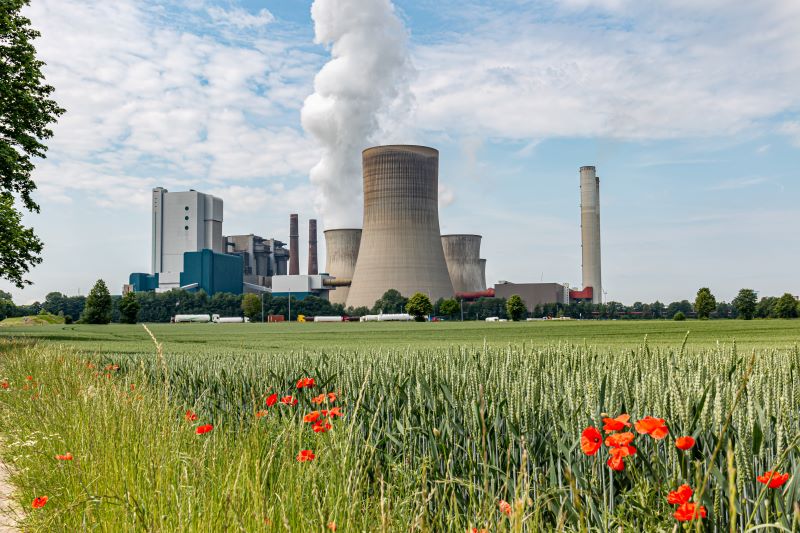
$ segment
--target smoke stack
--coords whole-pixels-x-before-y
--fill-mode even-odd
[[[318,264],[317,241],[317,222],[314,218],[309,221],[309,244],[308,267],[308,275],[318,275]]]
[[[592,287],[593,291],[592,303],[598,304],[602,302],[601,265],[600,205],[599,194],[599,179],[596,175],[596,170],[594,166],[585,166],[580,168],[581,208],[582,259],[583,288]]]
[[[448,270],[454,289],[456,293],[478,292],[484,290],[481,274],[480,259],[480,247],[482,236],[462,234],[460,235],[443,235],[441,239]]]
[[[299,233],[298,214],[290,214],[290,247],[289,270],[289,275],[299,275]]]
[[[485,259],[480,259],[479,261],[480,265],[482,285],[481,286],[481,290],[483,291],[487,289],[486,270],[486,266],[487,260]]]
[[[326,246],[326,272],[339,280],[352,280],[358,257],[362,233],[362,229],[336,229],[324,231]],[[346,304],[349,292],[349,287],[339,287],[329,293],[329,299],[332,304]]]
[[[429,147],[392,145],[369,148],[363,152],[364,224],[358,259],[347,301],[348,307],[371,306],[389,289],[395,289],[408,298],[418,291],[428,295],[432,301],[453,296],[454,292],[443,253],[438,214],[438,151]]]

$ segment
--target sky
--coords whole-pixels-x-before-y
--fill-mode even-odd
[[[395,127],[379,131],[375,140],[383,145],[400,141],[433,146],[440,151],[440,218],[442,233],[480,233],[489,281],[581,283],[579,166],[595,164],[600,179],[604,298],[627,303],[692,299],[699,287],[708,286],[719,300],[729,301],[745,286],[763,295],[800,294],[800,34],[800,3],[795,0],[725,0],[641,2],[636,0],[395,0],[395,9],[408,34],[412,105]],[[330,46],[315,43],[310,0],[33,0],[26,13],[43,36],[35,42],[57,102],[68,111],[54,128],[47,159],[38,162],[34,175],[41,212],[24,217],[45,243],[43,262],[27,276],[34,284],[22,291],[0,280],[18,304],[41,300],[50,291],[85,295],[99,277],[117,294],[131,272],[147,272],[150,266],[150,193],[155,185],[176,191],[190,188],[220,196],[225,202],[224,234],[252,233],[288,241],[288,213],[300,212],[301,224],[320,215],[309,173],[322,156],[319,142],[302,128],[300,115],[305,99],[314,92],[314,77],[330,58]],[[360,213],[359,190],[353,190],[353,209]]]

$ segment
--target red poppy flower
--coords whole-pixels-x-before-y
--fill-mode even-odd
[[[691,488],[688,484],[683,484],[675,491],[670,491],[667,498],[668,503],[674,505],[681,505],[689,502],[693,494],[693,490]]]
[[[316,422],[312,425],[312,430],[316,433],[324,433],[330,430],[332,427],[330,423],[321,420]]]
[[[768,485],[769,488],[775,489],[780,487],[786,483],[790,477],[789,473],[780,474],[780,473],[771,471],[767,471],[761,476],[757,476],[757,481],[763,484]]]
[[[627,414],[623,414],[615,418],[603,418],[604,425],[603,428],[606,433],[610,433],[614,431],[620,431],[626,427],[630,427],[631,425],[629,422],[630,416]]]
[[[706,518],[707,515],[705,507],[701,506],[697,506],[697,504],[688,502],[680,505],[673,515],[678,521],[683,522],[689,521],[696,519]]]
[[[324,403],[326,399],[326,395],[323,393],[311,399],[311,403],[314,404],[320,404]]]
[[[303,421],[306,423],[312,423],[317,421],[320,417],[320,412],[318,411],[312,411],[304,416]]]
[[[33,377],[29,375],[26,378],[27,381],[32,381],[33,379]]]
[[[267,397],[266,402],[267,407],[271,407],[277,403],[278,399],[278,396],[275,392]]]
[[[479,529],[475,527],[473,527],[471,531],[473,533],[489,533],[488,529]]]
[[[607,464],[612,470],[617,471],[624,471],[624,461],[622,457],[613,456],[608,459]]]
[[[582,433],[580,442],[582,451],[587,455],[592,456],[598,452],[602,444],[602,434],[594,427],[587,427]]]
[[[185,412],[185,416],[184,417],[186,421],[195,421],[198,419],[198,415],[190,409]]]
[[[683,436],[676,439],[675,444],[677,448],[684,451],[693,448],[696,442],[694,438],[690,436]]]
[[[255,417],[257,418],[261,418],[267,415],[269,411],[265,410],[260,410],[255,413]]]
[[[335,522],[332,521],[327,524],[327,528],[331,531],[336,531],[337,527],[335,523]]]
[[[608,436],[605,440],[605,446],[612,447],[616,448],[625,446],[626,447],[632,442],[634,438],[634,434],[629,432],[619,433]]]
[[[73,460],[73,456],[70,452],[66,452],[68,453],[61,455],[57,455],[54,457],[58,460],[66,461],[70,461]]]
[[[331,402],[331,403],[336,401],[337,397],[336,393],[335,393],[332,392],[327,394],[328,398],[328,401]]]
[[[44,507],[48,500],[48,496],[42,496],[35,498],[32,502],[32,508],[36,509],[40,509]]]
[[[285,396],[279,400],[282,404],[294,406],[297,405],[298,402],[299,401],[291,396]]]
[[[508,516],[510,516],[512,512],[512,508],[510,504],[504,500],[500,500],[498,504],[499,510],[504,514]]]
[[[327,411],[326,417],[327,416],[332,417],[339,417],[343,416],[343,414],[340,407],[337,406]]]
[[[297,389],[308,388],[313,387],[315,386],[315,382],[314,378],[302,378],[298,380],[297,385]]]
[[[4,389],[8,389],[10,385],[9,384],[9,383],[5,381],[1,383],[0,382],[0,387],[2,387]]]
[[[313,461],[316,457],[311,450],[301,450],[296,457],[297,461],[302,462],[308,462]]]
[[[208,433],[212,431],[213,429],[213,425],[211,424],[205,424],[207,425],[202,425],[197,427],[196,430],[196,434],[200,435]]]
[[[648,416],[643,419],[635,423],[635,428],[638,433],[643,434],[648,434],[655,439],[660,440],[666,437],[668,433],[668,429],[665,424],[665,420]]]

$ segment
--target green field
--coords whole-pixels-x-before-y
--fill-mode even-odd
[[[685,482],[695,489],[694,501],[708,510],[701,529],[713,531],[769,529],[800,532],[800,381],[800,321],[759,321],[334,324],[148,325],[164,349],[160,353],[142,326],[51,326],[3,328],[0,341],[0,417],[3,459],[14,467],[20,502],[28,508],[34,496],[49,495],[47,508],[27,514],[26,531],[328,531],[331,522],[341,531],[676,531],[675,506],[667,503],[667,494]],[[625,449],[624,470],[613,472],[605,463],[617,449],[606,445],[593,457],[582,453],[581,434],[585,427],[603,428],[603,417],[629,413],[633,422],[651,416],[665,419],[669,434],[661,441],[631,429],[635,452]],[[329,417],[330,431],[316,434],[303,415],[335,405],[342,409],[342,418]],[[790,474],[783,486],[770,490],[755,478],[770,470]],[[265,405],[270,393],[294,396],[298,405]],[[697,445],[685,452],[675,447],[677,436],[693,436]],[[297,462],[296,455],[306,448],[317,456],[312,463]],[[333,403],[313,404],[315,395],[335,392]],[[314,389],[297,389],[298,378],[314,377]],[[76,456],[72,463],[52,459],[67,450]],[[210,422],[214,430],[198,436],[194,428]],[[197,420],[184,420],[187,409],[197,414]]]
[[[730,345],[735,341],[740,348],[789,348],[800,342],[800,320],[769,320],[729,321],[548,321],[513,323],[458,322],[422,323],[218,324],[152,324],[148,326],[170,353],[178,353],[210,350],[241,353],[278,353],[303,349],[310,350],[376,348],[482,346],[484,342],[495,345],[508,343],[541,346],[556,344],[588,345],[606,349],[634,349],[643,344],[645,337],[650,346],[678,348],[688,333],[687,346],[691,348],[710,348],[719,343]],[[28,337],[69,345],[91,352],[135,354],[152,351],[152,343],[141,326],[116,325],[102,326],[74,325],[55,325],[36,327],[8,327],[0,330],[0,337]]]

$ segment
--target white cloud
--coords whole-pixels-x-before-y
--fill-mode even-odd
[[[188,180],[194,187],[246,180],[302,180],[316,158],[316,148],[303,134],[296,121],[302,94],[309,91],[317,59],[288,42],[253,35],[249,44],[233,43],[203,32],[206,28],[195,25],[190,32],[161,17],[163,11],[157,5],[129,0],[102,2],[94,0],[38,0],[27,9],[30,17],[43,36],[36,42],[40,57],[46,62],[47,81],[56,87],[56,100],[68,111],[57,124],[46,163],[40,164],[35,176],[44,200],[65,201],[71,192],[81,193],[101,205],[145,194],[150,186]],[[252,16],[240,9],[225,11],[211,6],[207,10],[214,23],[238,24],[241,30],[268,23],[272,17],[267,10]]]
[[[267,9],[261,9],[258,13],[253,14],[248,11],[241,8],[235,8],[227,10],[215,6],[207,7],[207,12],[211,18],[215,23],[227,25],[240,29],[259,28],[274,22],[275,18]]]
[[[763,122],[800,105],[800,37],[795,26],[800,17],[800,3],[786,0],[772,0],[756,3],[716,0],[710,4],[673,0],[658,6],[626,0],[612,1],[570,0],[562,7],[592,7],[609,11],[600,16],[543,18],[520,7],[511,14],[495,13],[480,26],[453,39],[415,48],[415,62],[420,74],[414,86],[420,126],[429,130],[447,130],[515,139],[562,137],[611,137],[625,139],[664,139],[728,135],[763,127]]]
[[[792,122],[787,122],[782,125],[780,129],[781,133],[789,137],[795,146],[800,147],[800,121],[794,121]]]
[[[769,178],[765,177],[750,177],[748,178],[740,178],[724,180],[708,188],[711,191],[716,191],[735,190],[753,187],[769,182]]]

